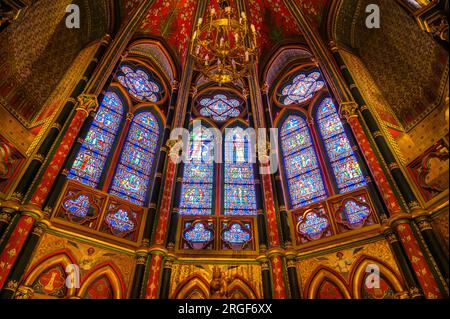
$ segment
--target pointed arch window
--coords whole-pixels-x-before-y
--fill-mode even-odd
[[[223,190],[224,215],[256,215],[257,210],[253,164],[249,150],[249,137],[241,127],[226,129],[225,144],[225,160],[223,172]]]
[[[144,205],[150,183],[152,170],[155,158],[157,147],[159,143],[160,126],[156,117],[152,112],[148,111],[136,115],[133,120],[125,143],[123,147],[121,156],[111,187],[110,193],[134,203],[138,205]]]
[[[308,126],[306,121],[300,115],[290,114],[282,124],[280,132],[282,153],[284,161],[284,166],[290,200],[291,208],[297,208],[325,199],[327,195],[320,170],[318,161]]]
[[[119,96],[113,92],[107,92],[94,119],[74,162],[68,174],[68,178],[72,179],[93,187],[97,187],[101,177],[107,159],[110,153],[118,132],[123,116],[123,103]]]
[[[183,180],[181,188],[180,215],[211,215],[213,211],[213,192],[214,170],[214,137],[210,130],[202,125],[191,132],[189,144],[189,161],[184,163],[183,176]]]
[[[329,160],[335,177],[338,188],[340,193],[344,193],[349,191],[366,185],[362,172],[352,149],[345,131],[334,104],[331,98],[325,98],[319,106],[317,113],[317,123],[326,151]]]

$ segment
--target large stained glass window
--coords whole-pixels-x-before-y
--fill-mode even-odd
[[[193,130],[190,137],[188,161],[184,163],[183,181],[181,191],[180,214],[185,215],[211,215],[213,211],[213,201],[214,151],[214,136],[211,131],[202,126]]]
[[[300,207],[325,199],[326,193],[314,147],[312,143],[310,132],[306,121],[301,117],[297,115],[289,115],[284,122],[280,130],[282,154],[284,161],[284,165],[291,205],[294,209]]]
[[[145,100],[151,102],[155,103],[161,99],[161,88],[155,81],[151,80],[150,76],[144,71],[139,69],[135,71],[128,66],[122,66],[120,70],[124,74],[117,77],[119,82],[125,87],[132,96],[138,100],[143,101]]]
[[[223,94],[219,94],[211,98],[202,98],[199,103],[199,111],[201,115],[207,117],[211,117],[214,121],[219,122],[223,122],[231,118],[239,116],[240,112],[239,108],[242,103],[238,99],[230,98]]]
[[[151,112],[143,112],[135,116],[132,123],[125,143],[123,147],[120,161],[115,173],[115,176],[111,188],[110,193],[127,200],[138,205],[143,205],[147,194],[156,151],[159,139],[160,128],[156,116]]]
[[[325,84],[323,81],[319,81],[320,76],[320,72],[313,72],[308,75],[302,73],[296,76],[292,81],[292,83],[288,84],[282,89],[280,102],[285,105],[297,104],[308,101],[313,98],[315,92],[316,92],[323,88]]]
[[[358,163],[349,142],[334,104],[330,98],[325,98],[321,103],[317,112],[317,121],[319,128],[331,165],[340,193],[346,192],[365,185],[365,181]]]
[[[100,106],[92,124],[88,132],[73,164],[67,176],[89,186],[96,187],[100,179],[106,162],[117,134],[123,115],[123,108],[122,101],[116,93],[112,92],[107,92]]]
[[[257,211],[255,192],[254,173],[253,166],[249,152],[249,143],[248,136],[243,129],[237,127],[235,128],[226,130],[225,145],[224,182],[224,190],[223,194],[224,212],[225,215],[256,215]]]

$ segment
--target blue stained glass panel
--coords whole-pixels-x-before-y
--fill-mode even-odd
[[[212,172],[213,168],[213,165],[201,163],[197,163],[193,164],[186,164],[185,167],[184,172],[183,179],[186,183],[187,182],[212,183],[213,176]]]
[[[106,160],[109,155],[123,117],[123,105],[118,95],[113,92],[107,92],[94,119],[74,162],[68,174],[68,178],[78,181],[89,186],[96,187],[102,174]]]
[[[329,116],[321,119],[319,123],[320,129],[322,136],[323,139],[326,139],[340,133],[341,132],[343,132],[343,127],[339,117],[337,115],[335,116]]]
[[[93,127],[87,134],[84,141],[84,146],[104,156],[106,156],[110,148],[114,141],[115,136],[102,130],[97,127]]]
[[[344,157],[347,157],[353,154],[353,152],[350,145],[348,140],[345,134],[339,134],[329,139],[325,145],[326,149],[331,161],[334,161]]]
[[[207,243],[211,241],[213,236],[213,234],[211,230],[206,229],[205,225],[202,223],[196,223],[192,229],[187,229],[184,233],[183,235],[185,239],[186,240],[193,243]]]
[[[327,219],[319,216],[318,214],[314,213],[310,213],[306,215],[306,219],[300,223],[299,228],[299,232],[304,235],[308,236],[311,239],[318,239],[322,235],[323,231],[327,228],[329,224]]]
[[[63,207],[71,214],[79,218],[83,219],[87,216],[89,212],[91,207],[89,199],[90,198],[86,195],[82,194],[77,197],[78,198],[72,199],[68,199],[63,203]]]
[[[332,168],[335,173],[338,184],[342,187],[347,187],[351,185],[351,184],[360,183],[364,181],[359,165],[353,157],[345,158],[341,160],[332,163]]]
[[[251,184],[225,184],[225,192],[224,196],[225,206],[225,215],[255,215],[257,209],[256,205],[255,186]]]
[[[355,227],[361,226],[364,221],[370,214],[370,210],[367,206],[363,205],[358,205],[356,202],[352,201],[347,201],[344,208],[344,213],[346,214],[348,223]]]
[[[125,146],[122,157],[124,164],[130,168],[132,168],[138,172],[146,175],[150,174],[153,162],[152,161],[153,158],[147,154],[145,150],[130,143]]]
[[[226,177],[227,178],[225,179],[237,181],[235,183],[252,181],[254,177],[254,174],[253,169],[251,166],[244,163],[239,163],[241,164],[235,164],[230,167],[225,171]]]
[[[250,161],[249,156],[249,144],[248,137],[242,128],[238,127],[226,130],[225,156],[224,171],[224,191],[223,198],[225,215],[255,215],[257,210],[255,190],[253,165]]]
[[[343,126],[333,102],[330,98],[325,98],[318,107],[317,118],[319,128],[327,153],[329,159],[330,159],[333,172],[340,192],[344,193],[349,191],[366,185],[360,168],[347,137]]]
[[[235,223],[231,225],[230,229],[223,232],[223,240],[229,243],[234,244],[241,244],[241,245],[247,242],[251,239],[251,235],[248,230],[244,230],[240,224],[236,223]]]
[[[219,122],[223,122],[230,118],[239,116],[241,112],[240,113],[239,106],[243,103],[235,98],[230,98],[223,94],[219,94],[211,98],[202,98],[200,101],[200,106],[201,106],[199,111],[201,115],[207,117],[211,117],[214,121]]]
[[[103,167],[101,166],[105,163],[105,158],[99,155],[98,155],[82,146],[74,162],[70,171],[69,170],[68,178],[76,180],[86,185],[95,187],[100,179]]]
[[[111,111],[111,109],[103,108],[101,108],[98,112],[95,117],[95,121],[102,127],[109,132],[113,133],[115,130],[119,125],[121,120],[121,116],[117,116],[116,112]]]
[[[299,116],[289,116],[284,122],[281,129],[281,136],[285,136],[291,134],[291,133],[299,130],[307,126],[307,124],[305,120]]]
[[[295,115],[289,115],[281,127],[280,135],[281,137],[281,149],[284,161],[284,170],[286,175],[291,207],[296,208],[301,207],[321,200],[326,197],[326,192],[320,171],[317,158],[306,121],[302,117]]]
[[[322,200],[326,198],[326,194],[325,189],[321,175],[318,169],[288,180],[288,186],[292,205],[295,209],[318,201]]]
[[[212,184],[191,184],[183,183],[181,193],[182,194],[180,206],[180,214],[185,215],[195,215],[201,212],[201,215],[210,215],[212,207]],[[200,209],[200,211],[197,210]]]
[[[311,139],[309,134],[309,130],[307,128],[303,128],[293,134],[282,137],[282,147],[286,156],[299,151],[311,145]]]
[[[317,160],[316,156],[312,147],[308,147],[310,148],[304,149],[301,153],[291,155],[286,158],[286,162],[290,164],[286,166],[287,175],[291,176],[296,176],[310,171],[317,168],[318,166]]]
[[[139,205],[143,205],[147,194],[151,179],[151,173],[155,156],[157,145],[159,141],[159,124],[154,114],[150,112],[143,112],[135,116],[131,125],[121,156],[118,168],[114,177],[111,187],[111,193]]]
[[[296,104],[308,101],[308,100],[312,99],[315,93],[324,87],[325,83],[317,80],[321,77],[319,72],[313,72],[308,75],[302,73],[296,76],[292,81],[292,83],[288,84],[282,89],[281,94],[281,102],[285,105]]]
[[[180,211],[180,215],[211,215],[213,203],[213,188],[214,164],[212,161],[214,155],[213,138],[208,130],[204,127],[200,127],[191,131],[190,138],[190,147],[189,158],[190,162],[184,163],[183,174],[183,180],[181,188]]]
[[[119,81],[128,91],[132,96],[141,101],[146,100],[150,102],[158,102],[161,98],[161,88],[154,80],[150,79],[150,77],[147,73],[142,70],[137,70],[135,71],[131,68],[127,66],[122,66],[121,69],[123,75],[118,76]]]
[[[120,234],[124,234],[129,233],[135,230],[137,225],[135,223],[132,218],[129,217],[130,212],[127,211],[123,209],[119,209],[115,212],[107,215],[105,218],[106,223],[112,228],[113,232],[113,233]]]

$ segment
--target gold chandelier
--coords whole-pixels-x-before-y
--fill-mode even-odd
[[[232,8],[224,1],[222,1],[219,12],[212,8],[205,23],[202,18],[198,19],[196,29],[192,37],[191,42],[190,53],[193,58],[194,64],[194,68],[199,71],[208,78],[220,85],[231,82],[248,75],[249,68],[257,59],[256,30],[252,23],[249,30],[246,16],[243,11],[237,20],[234,15]]]

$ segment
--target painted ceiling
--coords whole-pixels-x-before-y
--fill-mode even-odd
[[[194,18],[199,0],[155,0],[145,19],[137,32],[141,33],[164,38],[176,54],[183,65],[188,52],[187,51],[192,28],[195,23]],[[284,0],[244,0],[247,9],[247,13],[250,23],[254,24],[258,32],[258,44],[261,49],[260,53],[262,57],[268,50],[281,41],[296,38],[302,31],[298,28],[294,18],[284,3]],[[324,9],[328,0],[293,0],[298,2],[304,13],[314,27],[319,27],[322,21]],[[127,0],[125,6],[128,12],[132,12],[142,0]],[[217,7],[217,0],[211,0],[207,7],[208,12],[210,7]],[[235,0],[230,0],[230,5],[235,6]]]

